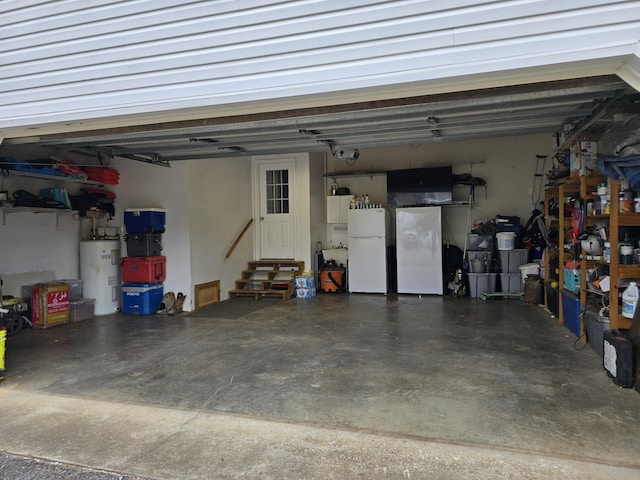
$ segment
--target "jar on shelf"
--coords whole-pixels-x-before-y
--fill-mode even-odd
[[[627,190],[628,191],[621,191],[619,195],[619,213],[630,213],[633,211],[632,196],[632,192]]]

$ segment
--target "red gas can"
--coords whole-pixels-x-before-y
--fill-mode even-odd
[[[122,267],[121,271],[123,283],[152,283],[163,282],[166,278],[166,257],[162,256],[148,256],[146,257],[123,257],[122,262]]]

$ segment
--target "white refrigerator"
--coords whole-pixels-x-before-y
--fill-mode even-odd
[[[441,207],[426,207],[396,208],[396,244],[398,293],[425,294],[443,294],[442,250],[442,228]]]
[[[387,293],[387,258],[386,254],[388,238],[388,220],[386,208],[372,208],[370,209],[352,209],[348,211],[348,283],[350,292],[369,293]]]

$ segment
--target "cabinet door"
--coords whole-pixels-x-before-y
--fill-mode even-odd
[[[352,197],[348,195],[344,196],[328,196],[326,202],[326,211],[327,223],[347,223],[347,218],[350,202]]]

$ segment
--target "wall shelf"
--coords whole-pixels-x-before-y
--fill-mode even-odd
[[[0,212],[2,220],[2,226],[6,225],[6,216],[12,214],[20,213],[43,214],[56,214],[56,230],[59,226],[59,215],[62,214],[78,213],[78,210],[51,208],[29,207],[0,207]]]
[[[351,172],[338,172],[324,173],[323,177],[327,178],[350,177],[359,177],[368,176],[370,177],[386,175],[388,173],[385,171],[355,171]]]
[[[89,180],[85,180],[78,178],[62,175],[50,175],[26,172],[18,171],[19,170],[2,169],[2,177],[14,176],[45,180],[52,182],[65,183],[74,183],[90,185],[99,187],[103,187],[105,183]]]

